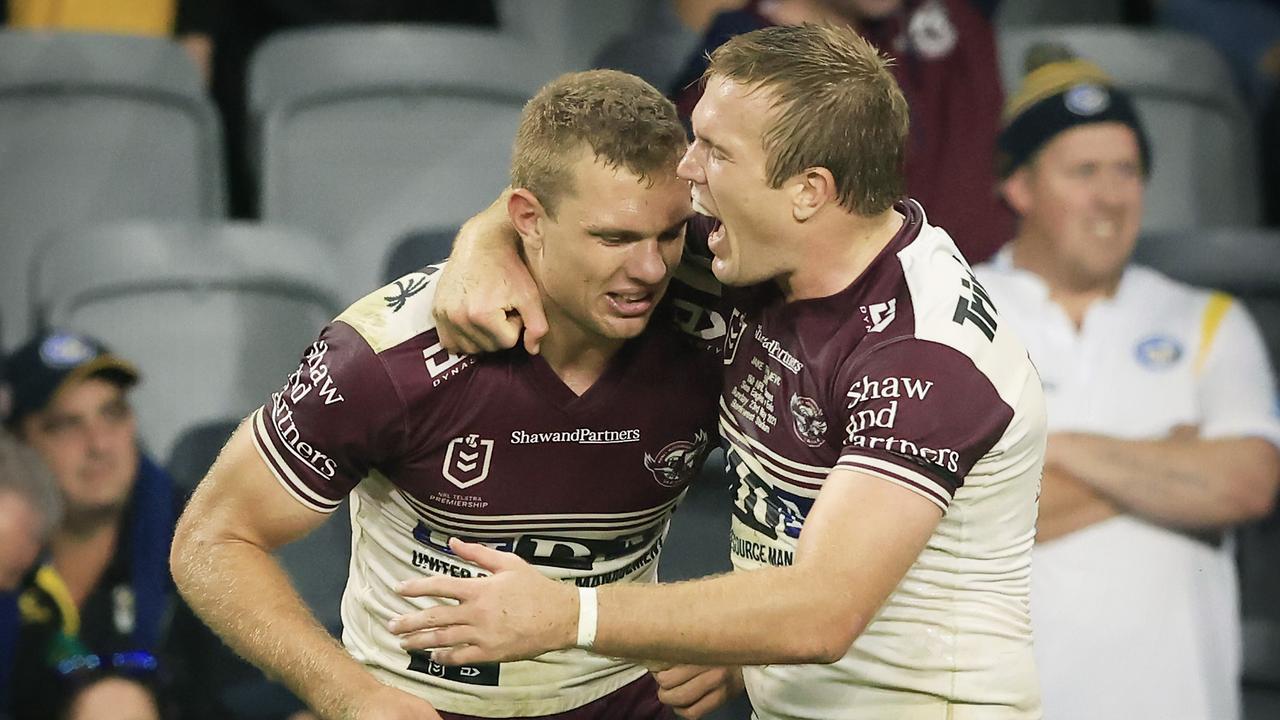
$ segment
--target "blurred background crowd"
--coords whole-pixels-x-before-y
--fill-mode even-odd
[[[1128,682],[1074,688],[1128,717],[1280,718],[1280,522],[1275,513],[1275,436],[1231,414],[1259,398],[1273,417],[1275,363],[1280,358],[1280,0],[0,0],[0,718],[306,718],[284,689],[233,657],[175,596],[167,569],[168,543],[184,500],[241,418],[267,399],[323,324],[368,289],[444,257],[458,226],[506,186],[511,139],[523,104],[539,86],[564,71],[606,66],[631,71],[670,95],[686,118],[699,94],[706,53],[737,33],[782,23],[848,23],[894,59],[894,71],[911,105],[907,192],[948,232],[971,263],[995,279],[1011,254],[1042,246],[1049,297],[1062,297],[1053,262],[1097,269],[1103,277],[1140,263],[1176,280],[1227,293],[1178,306],[1155,289],[1107,296],[1097,317],[1066,305],[1061,340],[1047,334],[1027,341],[1043,373],[1053,356],[1090,369],[1071,419],[1052,417],[1045,502],[1058,502],[1057,487],[1099,500],[1089,520],[1042,529],[1041,543],[1062,549],[1086,532],[1134,518],[1141,542],[1186,543],[1184,577],[1147,569],[1138,545],[1113,571],[1152,591],[1114,613],[1105,606],[1092,621],[1154,660],[1169,654],[1206,652],[1205,676],[1226,678],[1232,698],[1183,714],[1144,712],[1143,690]],[[1024,128],[1037,102],[1064,96],[1069,111],[1089,115],[1085,86],[1103,88],[1133,108],[1142,161],[1131,178],[1073,175],[1081,192],[1055,191],[1023,167],[1042,159],[1010,156],[1006,140]],[[1241,438],[1271,445],[1243,447],[1220,465],[1226,501],[1198,501],[1201,512],[1152,506],[1094,479],[1082,466],[1081,432],[1180,452],[1200,441]],[[726,479],[713,466],[680,513],[664,561],[669,578],[728,568]],[[287,550],[281,560],[319,617],[337,635],[350,529],[344,513]],[[1210,652],[1196,639],[1162,645],[1174,633],[1159,611],[1165,604],[1202,618]],[[1089,577],[1090,552],[1104,552],[1130,535],[1104,536],[1104,550],[1076,547],[1077,580],[1127,594],[1111,577]],[[1185,408],[1142,394],[1145,372],[1161,377],[1156,394],[1186,396]],[[1078,246],[1071,245],[1070,217],[1103,217]],[[995,291],[997,302],[1031,307],[1039,291]],[[1050,327],[1057,316],[1027,317],[1028,328]]]

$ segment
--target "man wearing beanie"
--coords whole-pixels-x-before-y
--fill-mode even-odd
[[[1008,102],[998,148],[1001,190],[1020,221],[1014,241],[977,274],[1004,316],[1020,333],[1043,378],[1049,428],[1032,583],[1032,617],[1047,720],[1159,718],[1229,720],[1239,717],[1240,626],[1230,530],[1233,525],[1269,514],[1280,477],[1280,422],[1274,412],[1275,385],[1258,331],[1242,305],[1226,295],[1185,285],[1129,261],[1138,236],[1145,182],[1154,158],[1132,101],[1101,69],[1057,46],[1032,49],[1023,86]]]

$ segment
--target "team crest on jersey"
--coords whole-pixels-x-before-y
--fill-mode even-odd
[[[793,429],[798,438],[810,447],[818,447],[823,445],[828,428],[828,424],[820,408],[813,399],[793,394],[791,398],[789,407],[793,416]]]
[[[741,340],[745,333],[746,325],[746,319],[744,314],[735,308],[730,316],[725,333],[725,342],[723,356],[725,365],[729,365],[733,362]]]
[[[494,442],[487,439],[481,439],[475,433],[466,436],[453,439],[448,446],[442,470],[443,476],[456,486],[465,489],[481,482],[488,476]]]
[[[396,290],[396,295],[383,296],[392,313],[398,312],[405,306],[408,300],[422,291],[429,285],[431,275],[436,272],[436,268],[428,267],[421,272],[413,273],[395,281],[394,285]]]
[[[709,439],[705,431],[698,430],[692,441],[680,440],[670,443],[660,450],[654,457],[645,452],[644,459],[644,466],[653,473],[656,481],[665,487],[676,487],[691,480],[697,472],[708,451]]]
[[[1183,354],[1183,346],[1176,338],[1164,335],[1154,335],[1143,340],[1135,347],[1135,354],[1140,363],[1147,368],[1153,370],[1162,370],[1173,366],[1180,360]]]

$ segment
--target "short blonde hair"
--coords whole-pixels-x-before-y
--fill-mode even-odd
[[[688,143],[673,103],[641,78],[616,70],[592,70],[565,74],[543,87],[525,106],[515,140],[511,168],[512,186],[530,190],[553,218],[558,200],[575,191],[571,169],[574,150],[585,144],[606,166],[624,168],[651,184],[656,175],[673,172]]]
[[[811,167],[826,167],[835,178],[839,205],[863,216],[874,216],[888,209],[904,195],[904,163],[909,121],[908,104],[890,70],[890,61],[851,29],[807,24],[766,28],[734,37],[714,51],[704,78],[716,76],[766,92],[774,99],[774,118],[762,136],[768,182],[778,188],[786,179]]]

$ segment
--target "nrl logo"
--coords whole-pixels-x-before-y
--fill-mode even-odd
[[[655,457],[645,452],[644,463],[645,468],[652,472],[657,482],[665,487],[675,487],[692,479],[696,473],[709,448],[708,436],[704,431],[698,430],[692,441],[680,440],[670,443],[660,450]]]
[[[459,488],[468,488],[485,480],[489,472],[494,440],[480,439],[475,433],[463,437],[453,439],[448,446],[442,472],[445,478]]]
[[[794,418],[793,428],[798,438],[810,447],[818,447],[822,445],[828,429],[828,425],[818,405],[813,399],[793,394],[789,406]]]

